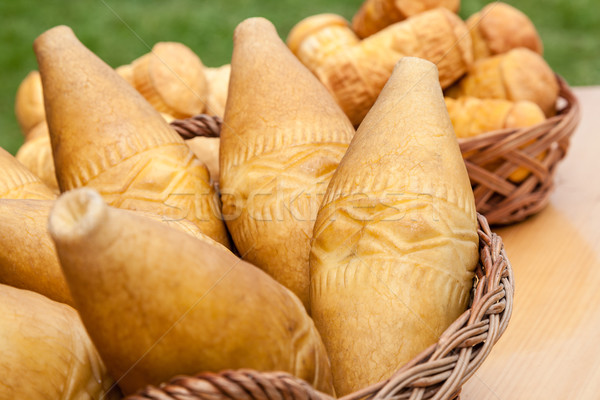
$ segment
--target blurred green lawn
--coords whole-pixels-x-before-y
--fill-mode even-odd
[[[332,12],[351,18],[363,0],[236,0],[210,1],[176,0],[171,1],[153,0],[82,0],[78,1],[60,0],[0,0],[0,44],[0,146],[15,154],[23,139],[14,116],[14,97],[19,84],[29,71],[37,68],[32,46],[34,38],[47,29],[60,24],[70,25],[81,41],[109,64],[115,67],[129,62],[143,54],[157,41],[179,41],[193,49],[207,66],[217,66],[228,62],[231,54],[233,29],[243,19],[253,16],[262,16],[272,20],[284,38],[294,24],[304,17],[317,13]],[[599,0],[509,0],[508,2],[528,14],[539,30],[545,45],[545,57],[554,70],[566,78],[571,85],[600,85],[600,13]],[[484,0],[463,0],[460,14],[464,19],[491,1]]]

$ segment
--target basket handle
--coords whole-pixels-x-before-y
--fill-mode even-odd
[[[173,120],[170,124],[185,141],[196,137],[207,137],[216,138],[220,137],[220,133],[223,122],[222,118],[205,114],[199,114],[190,118]]]

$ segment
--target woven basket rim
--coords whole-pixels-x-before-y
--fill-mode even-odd
[[[470,307],[442,333],[439,340],[393,374],[390,378],[340,398],[342,400],[374,399],[433,399],[437,400],[457,398],[462,386],[478,369],[506,329],[512,313],[514,292],[514,278],[512,268],[505,251],[502,239],[492,231],[484,216],[478,213],[478,230],[480,249],[480,257],[476,272]],[[153,399],[158,400],[182,399],[231,400],[269,400],[276,399],[331,400],[330,396],[317,391],[307,383],[284,372],[259,372],[251,370],[228,370],[217,373],[202,373],[195,376],[178,376],[158,387],[148,386],[126,399],[133,400]]]

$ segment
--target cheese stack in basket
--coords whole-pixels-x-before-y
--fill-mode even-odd
[[[218,201],[208,184],[208,174],[189,149],[158,113],[115,72],[85,48],[67,27],[56,27],[37,38],[34,46],[39,62],[58,182],[63,193],[49,211],[49,203],[44,203],[37,215],[50,214],[48,226],[60,264],[71,298],[110,374],[127,395],[148,384],[157,384],[175,375],[236,368],[287,371],[305,380],[322,392],[333,393],[329,361],[316,328],[297,297],[262,271],[238,258],[210,235],[227,243]],[[172,214],[174,208],[194,229],[190,229]],[[156,220],[161,218],[180,226],[177,230]],[[125,209],[121,210],[108,206],[105,201]],[[31,223],[47,220],[36,216]],[[29,248],[32,253],[40,252],[39,248]]]
[[[538,211],[547,203],[552,187],[555,166],[566,154],[569,139],[579,118],[579,108],[576,100],[564,81],[558,78],[543,58],[543,44],[534,24],[523,12],[503,2],[491,2],[463,22],[455,13],[460,1],[446,0],[366,0],[350,24],[342,17],[332,14],[315,15],[300,21],[289,33],[287,43],[292,51],[328,89],[354,125],[358,126],[377,98],[397,61],[404,56],[415,56],[434,62],[438,66],[440,83],[452,107],[451,115],[472,183],[478,210],[486,215],[491,223],[507,223],[519,221]],[[559,102],[559,95],[567,101]]]
[[[444,8],[437,8],[413,16],[401,22],[396,23],[365,39],[352,43],[347,37],[354,35],[348,26],[341,28],[339,18],[318,16],[310,17],[298,23],[289,34],[287,41],[291,50],[319,79],[328,89],[354,125],[358,126],[375,101],[399,59],[404,56],[421,57],[437,64],[440,82],[443,88],[448,87],[463,75],[471,65],[473,60],[470,37],[465,24],[458,16]],[[334,35],[328,32],[333,28],[337,31]],[[346,33],[340,34],[344,28]]]
[[[458,17],[443,7],[415,15],[405,8],[406,19],[361,41],[337,16],[327,15],[303,21],[290,36],[290,46],[310,64],[307,69],[280,39],[274,26],[263,18],[249,18],[235,29],[232,65],[208,72],[189,50],[173,43],[158,44],[155,50],[116,72],[81,44],[69,27],[59,26],[40,35],[33,44],[41,74],[29,78],[36,97],[42,90],[34,84],[41,78],[46,117],[35,124],[45,142],[30,146],[23,157],[36,165],[35,147],[44,148],[55,166],[57,194],[11,156],[0,151],[0,166],[7,172],[0,179],[0,255],[0,289],[1,307],[16,323],[0,326],[8,340],[0,343],[8,357],[0,366],[7,371],[8,386],[0,384],[0,397],[20,398],[34,392],[69,398],[117,398],[153,390],[157,397],[172,377],[208,372],[220,385],[217,393],[200,383],[194,389],[209,397],[225,395],[241,400],[255,397],[261,390],[284,397],[297,384],[323,400],[350,394],[385,380],[420,353],[434,345],[451,324],[457,328],[466,317],[479,258],[480,239],[473,192],[441,90],[465,74],[472,62],[470,39]],[[157,110],[180,116],[203,109],[209,102],[225,116],[220,140],[211,143],[213,177]],[[545,112],[533,102],[512,103],[496,99],[492,120],[514,125],[530,123],[532,106],[543,120]],[[200,96],[176,96],[186,85],[165,85],[168,58],[189,60]],[[446,100],[456,119],[475,132],[479,124],[465,117],[464,109],[479,109],[492,100]],[[246,376],[234,383],[257,389],[229,390],[226,380]],[[352,90],[360,87],[359,108],[350,110]],[[385,3],[372,0],[363,8],[372,18],[374,5]],[[453,91],[471,90],[475,85],[461,83]],[[370,70],[369,63],[375,56],[381,63]],[[346,72],[333,78],[336,64]],[[49,380],[40,382],[40,364]],[[328,38],[344,43],[340,48],[327,42]],[[183,391],[177,394],[194,400],[194,394]],[[361,78],[346,86],[345,77]],[[465,39],[452,48],[448,40]],[[23,127],[32,126],[23,113]]]

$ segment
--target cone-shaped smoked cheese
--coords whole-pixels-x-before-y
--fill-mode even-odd
[[[81,44],[69,28],[62,26],[49,30],[36,39],[34,46],[42,78],[47,116],[58,182],[62,192],[85,185],[98,190],[109,204],[121,208],[148,211],[175,219],[184,218],[196,223],[203,232],[221,243],[228,244],[225,227],[220,217],[219,201],[210,181],[207,170],[164,119],[128,84],[117,73]]]
[[[47,232],[47,223],[50,210],[54,202],[47,200],[24,200],[0,199],[0,283],[37,292],[44,295],[53,300],[72,305],[72,300],[58,261],[54,245]]]
[[[133,67],[131,64],[125,64],[127,65],[122,65],[116,68],[115,71],[116,72],[131,85],[135,87],[135,85]]]
[[[502,99],[481,99],[473,97],[460,97],[456,99],[446,97],[445,101],[457,138],[468,138],[491,131],[512,128],[529,127],[541,123],[546,119],[544,113],[538,105],[532,102],[524,100],[514,102]],[[507,178],[514,182],[521,182],[530,175],[530,169],[514,165],[514,169]],[[496,159],[486,165],[489,170],[494,171],[503,163],[503,159]],[[544,159],[547,151],[540,151],[536,156],[540,161]],[[527,147],[536,140],[532,140],[520,148]]]
[[[314,72],[324,63],[326,59],[333,56],[338,52],[342,51],[346,48],[358,44],[360,40],[350,28],[349,23],[341,16],[334,14],[318,14],[306,18],[296,24],[290,32],[287,38],[287,43],[290,49],[302,62],[310,70]]]
[[[219,117],[223,118],[227,98],[230,74],[231,68],[230,63],[217,68],[205,68],[204,71],[208,84],[208,93],[206,103],[206,107],[204,111],[206,114],[219,116]]]
[[[106,373],[106,369],[88,336],[76,311],[69,306],[55,302],[39,294],[0,284],[0,366],[0,399],[16,399],[39,400],[53,399],[70,400],[108,400],[119,399],[118,389],[109,391],[114,382]]]
[[[445,101],[457,138],[464,138],[473,137],[491,131],[503,129],[526,127],[535,125],[542,122],[546,119],[542,110],[535,103],[525,100],[514,102],[503,99],[481,99],[474,97],[468,97],[467,96],[456,99],[446,97]]]
[[[220,185],[223,203],[223,213],[237,248],[243,257],[264,270],[295,293],[308,307],[308,259],[312,230],[317,211],[330,178],[343,155],[354,132],[353,127],[323,86],[317,80],[293,55],[281,40],[272,24],[263,18],[252,18],[241,23],[235,30],[230,89],[221,136],[220,161]]]
[[[45,120],[31,130],[26,141],[20,148],[14,157],[19,161],[28,169],[40,178],[41,181],[56,194],[60,193],[56,176],[48,127]]]
[[[331,378],[329,364],[319,335],[300,302],[293,294],[257,268],[239,259],[222,246],[209,239],[201,241],[152,221],[106,205],[98,194],[90,189],[83,188],[66,193],[58,199],[49,219],[49,230],[55,242],[62,267],[80,315],[106,365],[125,393],[130,393],[148,384],[157,384],[180,374],[243,368],[290,372],[312,384],[321,391],[331,392]]]
[[[460,0],[365,0],[359,10],[352,19],[352,27],[359,37],[364,38],[373,34],[394,23],[404,20],[409,17],[437,7],[444,7],[454,12],[458,11],[460,4]]]
[[[130,211],[133,213],[153,220],[158,221],[165,225],[169,227],[186,233],[201,241],[205,241],[220,247],[229,251],[229,249],[220,243],[215,241],[201,232],[197,226],[188,220],[184,219],[172,219],[156,214],[148,212],[140,211]]]
[[[186,140],[186,143],[194,153],[198,159],[204,163],[210,172],[210,177],[212,182],[219,182],[219,157],[220,139],[216,137],[196,137],[191,139]]]
[[[437,8],[414,16],[404,21],[389,26],[383,30],[353,45],[348,38],[353,34],[349,28],[340,24],[335,25],[333,17],[311,17],[299,23],[291,32],[288,41],[295,54],[319,79],[328,89],[354,125],[358,126],[377,98],[399,59],[405,56],[421,57],[435,63],[439,69],[439,76],[442,87],[448,87],[465,73],[472,64],[472,55],[471,40],[464,22],[455,14],[444,8]]]
[[[137,90],[159,111],[180,118],[186,118],[201,113],[205,107],[208,86],[202,62],[196,54],[185,45],[175,42],[159,42],[153,46],[152,51],[136,60],[132,64],[133,82]],[[120,74],[128,74],[122,68]]]
[[[496,1],[487,5],[480,11],[472,15],[466,22],[472,39],[474,60],[476,60],[507,52],[514,48],[525,47],[541,55],[543,51],[543,45],[540,37],[534,25],[527,15],[508,4]]]
[[[4,149],[0,148],[0,198],[13,199],[53,199],[57,196],[45,184],[41,182],[40,178],[33,174],[14,157]]]
[[[45,120],[45,114],[42,87],[39,71],[31,71],[20,85],[17,91],[15,102],[15,113],[19,124],[23,133],[27,138],[30,131],[41,122]]]
[[[517,48],[508,52],[491,57],[478,60],[469,71],[448,93],[449,97],[469,96],[481,98],[504,99],[513,101],[528,100],[537,104],[544,112],[547,117],[555,114],[560,88],[554,72],[542,57],[537,53],[526,48]]]
[[[312,316],[321,334],[331,359],[336,394],[343,395],[390,377],[393,372],[437,340],[439,336],[467,307],[474,269],[478,259],[478,242],[474,201],[468,177],[444,102],[435,65],[425,60],[407,57],[400,61],[378,99],[358,130],[331,181],[315,224],[311,258],[311,302]]]
[[[73,301],[59,264],[54,244],[47,231],[48,217],[54,202],[47,200],[26,200],[0,199],[0,283],[37,292],[55,301],[73,305]],[[173,228],[187,233],[201,240],[206,238],[199,230],[197,226],[187,220],[173,220],[146,212],[136,211],[139,215],[159,221]]]

